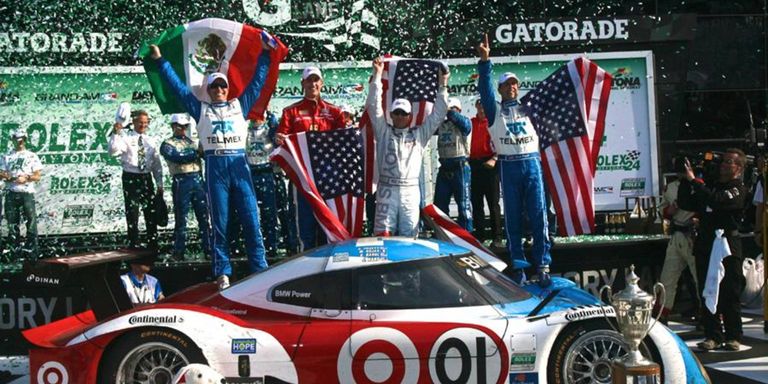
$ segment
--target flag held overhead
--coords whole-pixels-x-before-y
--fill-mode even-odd
[[[270,67],[259,98],[248,113],[248,119],[263,118],[270,99],[275,90],[279,73],[279,65],[287,55],[288,49],[278,38],[258,28],[225,19],[209,18],[191,22],[165,30],[154,38],[144,42],[138,52],[139,56],[143,58],[145,70],[157,103],[164,114],[185,112],[181,102],[162,80],[157,67],[153,60],[149,58],[150,44],[158,45],[163,53],[163,57],[169,62],[176,73],[199,100],[209,100],[205,87],[205,79],[211,73],[220,72],[226,75],[230,88],[229,97],[234,98],[239,97],[248,85],[255,74],[256,64],[265,44],[271,47],[270,56]]]

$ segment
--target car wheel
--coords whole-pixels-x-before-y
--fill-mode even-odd
[[[134,384],[144,383],[165,384],[170,384],[174,375],[184,366],[194,363],[208,364],[201,351],[189,338],[177,332],[161,328],[148,328],[125,334],[115,341],[106,351],[99,370],[99,383]]]
[[[608,384],[612,382],[612,360],[625,356],[629,351],[629,346],[624,340],[621,334],[611,329],[603,319],[598,321],[586,321],[573,324],[565,328],[557,338],[550,356],[547,375],[549,383],[562,384]],[[649,359],[658,362],[657,353],[650,351],[647,341],[640,345],[640,352]]]

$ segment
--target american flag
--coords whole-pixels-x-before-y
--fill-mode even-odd
[[[362,230],[364,206],[364,175],[363,171],[364,157],[362,136],[360,129],[338,129],[329,131],[312,131],[289,135],[284,144],[273,151],[271,157],[284,171],[311,205],[316,218],[331,243],[361,236]]]
[[[422,209],[423,217],[426,224],[434,230],[437,238],[468,249],[499,271],[503,271],[508,265],[498,258],[494,253],[489,250],[471,234],[455,222],[446,214],[434,205],[430,204]],[[525,267],[516,265],[515,269]]]
[[[559,232],[567,236],[590,233],[594,230],[594,211],[593,186],[597,160],[604,131],[606,113],[612,81],[611,75],[586,58],[578,58],[561,67],[521,99],[521,103],[530,110],[529,116],[539,136],[544,174],[557,212]]]
[[[434,60],[408,59],[385,56],[382,77],[382,100],[385,119],[388,124],[392,124],[390,114],[392,102],[396,99],[401,98],[409,100],[412,107],[412,119],[410,125],[412,127],[423,124],[426,118],[431,112],[437,95],[439,70],[445,67],[443,63]],[[371,124],[367,109],[363,114],[359,125],[365,134],[367,159],[366,166],[366,184],[370,192],[370,187],[377,179],[375,163],[375,148]]]

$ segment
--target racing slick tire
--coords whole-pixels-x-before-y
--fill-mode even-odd
[[[547,368],[547,382],[554,384],[607,384],[612,382],[612,370],[611,361],[628,353],[629,347],[620,334],[612,329],[604,319],[595,319],[571,324],[564,329],[554,342]],[[661,365],[659,352],[647,336],[639,347],[641,353],[649,359]],[[661,368],[663,381],[663,365]]]
[[[201,351],[189,338],[178,332],[165,328],[145,328],[124,334],[120,337],[106,350],[99,369],[99,383],[131,384],[135,382],[145,382],[159,384],[171,384],[174,376],[180,369],[190,364],[197,363],[208,364]]]

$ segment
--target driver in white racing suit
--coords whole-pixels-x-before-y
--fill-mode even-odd
[[[379,179],[376,197],[376,207],[374,233],[380,236],[396,235],[413,237],[417,235],[420,196],[419,179],[424,149],[438,127],[444,120],[447,113],[447,93],[446,86],[449,75],[445,69],[440,69],[439,84],[432,113],[427,117],[422,125],[410,127],[412,118],[410,101],[400,98],[393,100],[390,115],[392,121],[391,125],[386,121],[382,105],[381,79],[384,65],[380,57],[373,61],[373,72],[366,104],[375,133]]]

